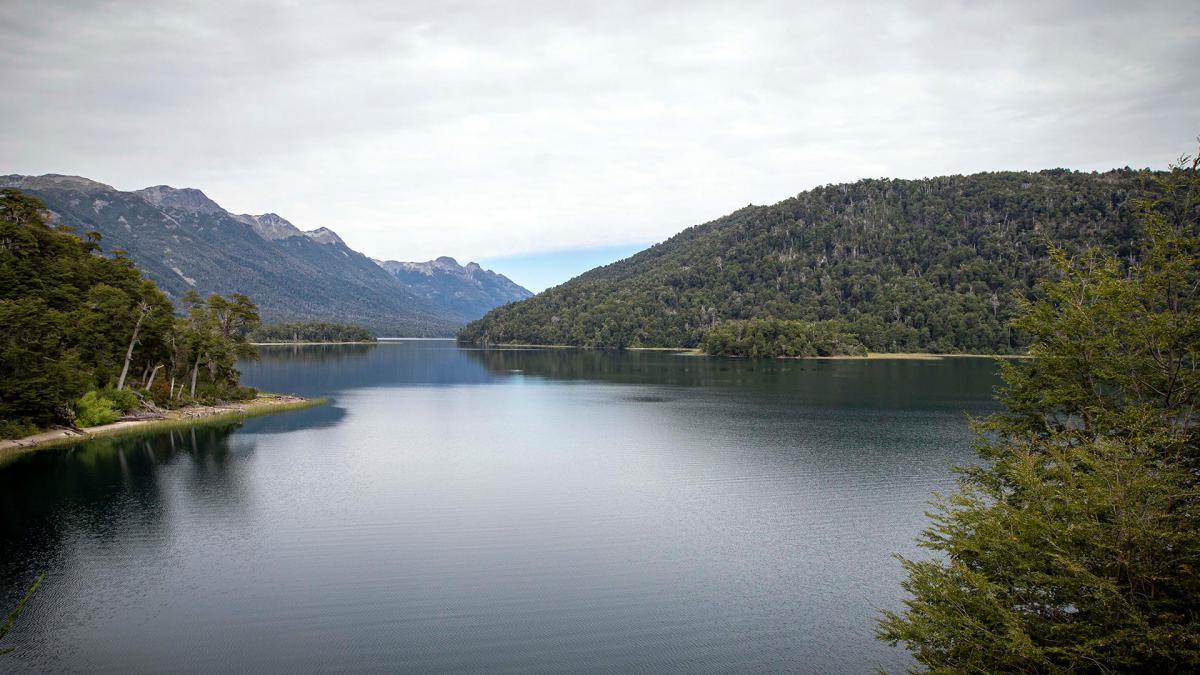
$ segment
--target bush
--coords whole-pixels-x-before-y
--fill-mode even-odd
[[[27,419],[12,420],[0,419],[0,439],[20,438],[37,432],[37,426],[32,423]]]
[[[137,409],[141,404],[139,397],[130,389],[117,390],[110,388],[106,388],[100,391],[100,395],[107,399],[123,414]]]
[[[243,387],[224,383],[218,384],[208,383],[197,387],[194,402],[208,405],[219,404],[224,402],[249,400],[255,398],[258,394],[257,390],[251,387]]]
[[[116,403],[105,396],[99,391],[93,390],[85,393],[75,404],[76,424],[85,427],[107,424],[117,420],[120,416],[121,412]]]

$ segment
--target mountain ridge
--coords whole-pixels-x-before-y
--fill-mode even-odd
[[[464,315],[481,316],[492,308],[531,297],[532,293],[503,275],[484,269],[474,261],[462,266],[452,257],[442,256],[426,262],[412,262],[372,260],[400,282],[423,298],[451,308]]]
[[[120,249],[170,296],[176,298],[189,289],[203,293],[245,293],[258,303],[264,319],[271,322],[338,321],[362,325],[387,336],[449,336],[457,327],[478,316],[453,303],[438,305],[438,295],[406,286],[365,255],[349,247],[334,231],[324,227],[304,231],[274,212],[257,215],[229,213],[200,190],[159,185],[127,192],[87,178],[60,174],[33,176],[13,174],[0,177],[0,187],[12,187],[42,199],[55,221],[84,233],[98,231],[105,250]]]

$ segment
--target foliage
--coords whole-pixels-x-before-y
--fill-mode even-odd
[[[177,317],[169,300],[153,283],[143,278],[131,261],[120,254],[102,255],[97,232],[82,237],[49,224],[43,203],[14,189],[0,190],[0,324],[6,328],[0,336],[0,422],[6,435],[30,426],[72,422],[78,413],[83,423],[94,423],[138,406],[138,397],[118,384],[146,390],[143,396],[161,405],[180,405],[192,400],[192,382],[214,384],[237,392],[238,373],[233,367],[235,359],[255,355],[244,338],[259,323],[255,305],[243,295],[200,297],[188,294],[185,317]]]
[[[140,404],[138,396],[128,389],[118,390],[111,388],[106,388],[99,390],[90,390],[74,403],[75,423],[79,426],[88,427],[111,423],[117,420],[121,415],[135,410]]]
[[[1022,351],[1029,340],[1023,331],[1009,325],[1018,297],[1033,299],[1035,280],[1051,270],[1044,240],[1055,240],[1071,253],[1096,243],[1123,257],[1131,255],[1135,224],[1131,216],[1132,198],[1145,182],[1138,173],[1127,169],[1096,174],[1067,171],[1004,172],[914,180],[869,180],[817,188],[771,206],[749,206],[713,222],[694,227],[627,259],[589,272],[533,298],[496,309],[460,331],[460,338],[470,342],[557,344],[602,348],[637,346],[688,347],[699,345],[705,333],[722,321],[759,318],[812,321],[841,320],[871,351],[913,351],[1011,353]]]
[[[847,355],[864,355],[868,352],[855,335],[844,331],[837,321],[812,322],[771,319],[751,319],[724,322],[705,333],[701,343],[702,350],[711,355],[722,356],[775,357],[801,357]]]
[[[1094,250],[1072,257],[1057,249],[1052,254],[1061,278],[1044,282],[1042,299],[1024,303],[1015,324],[1032,335],[1030,362],[1005,366],[1000,400],[1005,410],[979,423],[982,465],[962,471],[959,493],[941,499],[919,544],[940,555],[927,560],[904,560],[908,598],[904,612],[884,612],[878,633],[882,640],[907,644],[921,664],[936,672],[1194,672],[1200,668],[1200,492],[1196,471],[1200,453],[1200,371],[1200,165],[1194,159],[1159,177],[1155,195],[1138,204],[1148,237],[1143,251],[1125,267]]]
[[[85,393],[75,404],[75,423],[83,427],[97,426],[114,422],[120,417],[121,412],[115,403],[98,391],[92,390]]]
[[[377,339],[369,329],[355,325],[324,322],[306,322],[266,325],[259,327],[250,334],[249,339],[255,342],[373,342]]]
[[[31,599],[43,581],[45,574],[40,574],[32,585],[13,610],[8,615],[4,624],[0,626],[0,639],[3,639],[10,631],[16,620],[27,604]],[[0,655],[11,653],[14,648],[0,648]]]
[[[27,420],[12,420],[0,419],[0,440],[23,437],[37,432],[38,427]]]

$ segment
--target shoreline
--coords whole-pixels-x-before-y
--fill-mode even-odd
[[[44,449],[77,443],[103,436],[109,437],[233,420],[323,405],[329,401],[324,398],[310,399],[292,395],[260,393],[254,400],[233,402],[210,406],[200,405],[165,411],[159,416],[144,418],[119,420],[112,423],[78,430],[64,427],[57,427],[21,438],[0,440],[0,466],[22,455]]]
[[[298,341],[276,342],[248,342],[252,346],[258,347],[269,346],[300,346],[323,345],[369,345],[378,344],[376,340],[370,341]]]
[[[668,352],[679,356],[741,359],[750,358],[760,358],[790,360],[940,360],[950,358],[1024,359],[1033,358],[1024,354],[984,354],[962,353],[910,352],[869,352],[864,355],[852,355],[781,357],[714,356],[705,353],[698,348],[674,347],[629,347],[609,350],[567,345],[544,345],[519,343],[489,344],[465,343],[479,349],[575,349],[585,351],[599,351]]]

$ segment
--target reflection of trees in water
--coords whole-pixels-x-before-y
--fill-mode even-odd
[[[452,341],[413,341],[398,343],[383,343],[376,345],[321,345],[306,347],[271,348],[264,351],[263,360],[238,364],[246,383],[262,390],[321,396],[357,388],[419,384],[444,384],[483,383],[493,380],[492,375],[476,361],[466,358]]]
[[[262,362],[314,363],[337,362],[363,358],[368,355],[375,345],[363,344],[347,344],[331,345],[281,345],[259,346],[258,351]]]
[[[728,385],[752,381],[758,383],[776,381],[806,368],[803,362],[760,359],[719,359],[684,356],[668,352],[604,351],[573,349],[515,349],[494,348],[463,350],[469,357],[482,363],[493,372],[504,373],[519,371],[527,375],[554,379],[607,381],[619,383],[688,386]]]
[[[239,437],[230,442],[238,423],[177,429],[149,436],[91,440],[64,450],[47,450],[27,456],[0,470],[0,552],[0,600],[8,600],[13,588],[27,587],[36,570],[53,569],[68,539],[80,536],[119,543],[130,529],[136,529],[139,541],[165,541],[168,536],[166,520],[167,489],[194,498],[197,505],[236,508],[245,503],[245,491],[237,460],[254,452],[254,440]],[[179,480],[164,480],[166,471]]]
[[[462,349],[462,353],[499,375],[512,374],[563,380],[580,380],[647,385],[727,388],[728,392],[774,401],[784,397],[820,406],[950,407],[961,411],[964,401],[989,401],[997,367],[990,359],[950,359],[939,361],[903,360],[816,360],[696,357],[667,352],[603,351],[577,349],[490,349]]]

